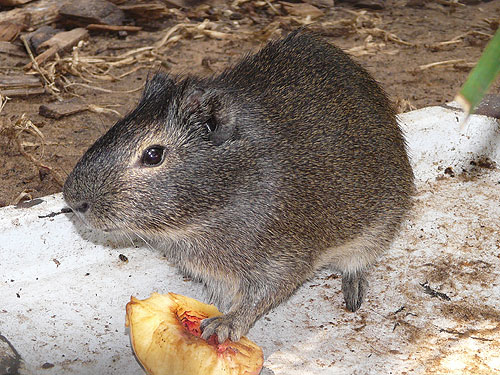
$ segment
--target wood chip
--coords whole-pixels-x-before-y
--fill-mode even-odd
[[[86,28],[89,30],[93,30],[112,31],[118,31],[137,32],[143,29],[142,28],[142,27],[137,26],[119,25],[111,25],[93,24],[89,24]]]
[[[123,5],[118,7],[127,13],[131,13],[135,17],[153,19],[158,19],[170,15],[170,12],[167,7],[163,4],[156,2],[150,3],[144,3],[128,5]]]
[[[81,40],[88,39],[88,33],[86,29],[81,28],[77,28],[72,30],[64,32],[60,32],[41,44],[37,50],[42,50],[45,48],[49,48],[55,46],[59,48],[59,50],[65,50],[70,48],[77,44]]]
[[[67,101],[60,102],[56,102],[45,105],[41,105],[39,108],[39,115],[49,118],[58,119],[81,112],[88,110],[88,106],[79,99],[75,98]]]
[[[40,0],[31,4],[27,4],[21,8],[17,8],[7,11],[0,12],[0,23],[7,22],[21,25],[26,28],[36,28],[43,25],[55,22],[58,17],[58,11],[60,4],[60,0]]]
[[[31,75],[27,75],[4,75],[0,76],[0,89],[24,88],[35,87],[41,87],[41,82],[39,78],[35,76]]]
[[[12,43],[4,41],[0,41],[0,54],[7,54],[12,56],[21,57],[27,57],[26,51],[21,47]]]
[[[19,24],[8,22],[4,22],[0,24],[0,41],[8,41],[6,42],[14,41],[22,30],[23,30],[24,26]]]
[[[68,25],[81,26],[92,24],[122,25],[125,18],[124,12],[117,5],[105,0],[87,0],[85,1],[76,1],[68,2],[61,6],[59,13],[61,17],[61,22]]]
[[[87,40],[89,35],[87,30],[82,28],[78,28],[65,32],[61,32],[55,35],[48,40],[39,45],[38,50],[46,50],[37,56],[35,60],[39,65],[54,56],[56,53],[69,50],[74,46],[81,40]],[[25,66],[25,69],[30,69],[32,66],[32,62],[31,62]]]
[[[38,48],[40,45],[54,36],[64,30],[59,30],[47,25],[45,25],[32,32],[27,34],[25,38],[29,43],[32,51],[36,51],[37,54],[43,52],[43,50]]]
[[[46,90],[42,87],[38,87],[36,88],[22,88],[14,89],[0,90],[0,94],[4,96],[12,98],[13,97],[24,97],[28,96],[45,94]]]
[[[312,5],[307,3],[294,3],[280,2],[283,6],[286,12],[290,15],[304,18],[308,16],[313,19],[320,17],[324,15],[323,11]]]
[[[34,0],[0,0],[0,5],[7,6],[13,6],[22,5],[30,2]]]
[[[303,2],[308,3],[314,6],[319,7],[328,8],[332,8],[334,5],[334,0],[303,0]]]
[[[164,0],[164,2],[168,7],[175,8],[182,8],[186,9],[191,8],[195,5],[197,6],[204,2],[203,0],[194,1],[192,0]]]

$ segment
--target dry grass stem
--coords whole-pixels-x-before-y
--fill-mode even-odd
[[[466,5],[461,3],[460,4],[459,0],[436,0],[436,3],[447,6],[454,7],[459,7],[459,6],[463,7]]]
[[[114,114],[118,116],[118,117],[122,117],[122,115],[117,111],[110,108],[97,106],[98,105],[89,104],[88,107],[89,111],[96,113],[103,114]]]
[[[356,11],[348,9],[342,9],[347,13],[354,17],[351,19],[347,19],[356,29],[371,28],[381,24],[382,23],[382,19],[379,15],[368,12],[366,10]]]
[[[34,165],[40,170],[41,169],[48,171],[59,185],[63,187],[64,180],[59,173],[49,166],[43,163],[33,155],[26,151],[25,146],[29,146],[31,147],[40,145],[42,149],[42,156],[45,143],[43,133],[27,118],[25,114],[22,114],[21,116],[13,125],[0,128],[0,133],[4,134],[16,144],[21,155]],[[33,136],[40,141],[39,145],[33,142],[23,142],[21,138],[23,134],[28,134]]]
[[[493,37],[493,35],[484,32],[473,30],[459,35],[449,40],[432,44],[428,47],[434,48],[433,49],[448,45],[462,43],[465,39],[468,36],[472,35],[484,37],[484,38],[489,39]]]
[[[85,84],[79,83],[70,82],[70,83],[65,84],[65,87],[70,87],[74,86],[81,87],[93,90],[109,93],[122,93],[124,94],[131,93],[139,91],[143,89],[144,85],[141,85],[140,87],[130,90],[121,91],[119,90],[111,90],[103,88],[97,86],[93,86]]]
[[[404,99],[398,98],[394,104],[396,109],[397,113],[404,113],[410,111],[416,110],[418,108],[412,104],[409,99]]]
[[[407,46],[415,46],[415,44],[413,43],[407,42],[403,40],[396,35],[385,30],[376,27],[374,28],[361,29],[357,31],[363,35],[363,34],[367,34],[384,39],[384,41],[391,41],[395,43]]]
[[[0,95],[0,114],[3,110],[3,109],[7,103],[10,99],[10,98],[1,94]]]
[[[482,20],[488,25],[489,29],[494,30],[498,29],[498,28],[500,25],[500,17],[496,18],[498,19],[492,19],[486,18]]]
[[[59,94],[58,96],[59,91],[54,84],[54,80],[50,81],[43,72],[35,59],[25,35],[22,35],[20,38],[30,58],[32,63],[32,67],[42,78],[45,83],[45,88],[52,94],[59,98]]]
[[[230,33],[217,30],[218,24],[205,18],[204,22],[194,23],[178,23],[166,31],[162,37],[152,44],[133,49],[119,55],[101,55],[97,56],[87,55],[81,51],[89,44],[83,40],[73,47],[72,52],[65,56],[56,55],[54,60],[44,63],[42,67],[36,63],[26,40],[23,40],[33,62],[33,69],[41,75],[47,88],[55,95],[59,90],[55,86],[56,79],[60,79],[65,83],[61,86],[66,90],[78,86],[109,93],[113,92],[130,93],[139,90],[115,91],[98,87],[92,83],[99,81],[115,82],[142,69],[152,69],[162,64],[166,52],[174,44],[183,39],[211,38],[216,39],[240,39],[246,37],[245,33]],[[353,48],[349,52],[356,56],[374,53],[383,49],[388,41],[407,46],[414,46],[415,44],[403,40],[396,35],[382,29],[382,18],[375,14],[365,11],[344,10],[350,17],[329,23],[328,27],[338,27],[365,37],[364,45]],[[254,35],[257,39],[266,40],[278,33],[284,24],[305,25],[313,23],[310,16],[304,17],[281,17],[259,31],[258,35]],[[280,13],[271,0],[264,0],[261,5],[268,7],[273,11]],[[232,3],[232,8],[236,8],[247,1],[237,0]],[[69,76],[77,77],[85,83],[71,82]],[[383,39],[384,43],[375,43],[372,38]]]
[[[281,21],[280,20],[276,20],[267,25],[262,29],[258,31],[253,33],[250,37],[261,41],[266,41],[279,30],[282,25]]]
[[[454,60],[449,60],[441,61],[419,66],[419,70],[423,71],[424,70],[436,67],[441,66],[453,65],[459,63],[465,63],[465,60],[463,59],[452,59]]]
[[[390,41],[399,44],[412,47],[416,46],[418,44],[406,41],[402,39],[395,34],[383,29],[382,18],[375,14],[370,13],[365,10],[360,11],[356,11],[348,9],[342,9],[347,13],[353,17],[349,18],[345,18],[331,22],[323,23],[321,24],[321,28],[344,27],[362,36],[370,36],[380,38],[386,42]]]
[[[235,0],[231,5],[232,8],[237,8],[241,5],[245,3],[252,1],[250,0]]]
[[[164,53],[171,45],[184,38],[194,38],[207,37],[217,39],[229,39],[238,37],[227,33],[216,30],[217,24],[208,20],[196,24],[180,23],[170,28],[161,39],[152,45],[138,48],[128,51],[117,56],[85,56],[82,51],[87,42],[81,41],[73,49],[69,56],[61,57],[57,54],[53,61],[44,64],[44,69],[34,63],[33,68],[40,73],[48,86],[53,89],[55,80],[59,77],[66,81],[65,89],[76,85],[65,76],[70,75],[78,77],[88,84],[87,88],[107,92],[117,92],[89,85],[97,80],[106,81],[117,81],[141,69],[151,69],[161,64],[164,59]],[[117,73],[117,69],[133,66],[129,71]],[[123,93],[130,93],[138,90],[130,90]]]
[[[376,43],[369,41],[365,41],[365,44],[360,46],[353,47],[345,51],[349,54],[353,56],[358,57],[366,55],[372,55],[383,49],[385,47],[385,43]]]
[[[269,0],[265,0],[265,2],[273,12],[274,14],[279,15],[280,15],[280,13],[276,8]]]
[[[288,17],[291,21],[295,22],[296,25],[305,26],[315,23],[315,22],[309,15],[305,17],[289,16]]]
[[[33,195],[32,194],[34,191],[34,189],[25,189],[14,199],[12,203],[13,205],[17,205],[22,201],[31,200],[33,199]]]

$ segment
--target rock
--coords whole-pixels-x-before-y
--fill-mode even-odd
[[[12,56],[21,57],[26,57],[28,56],[24,48],[6,41],[0,41],[0,54],[7,54]]]
[[[61,32],[58,33],[42,43],[38,46],[37,51],[43,51],[35,59],[38,64],[41,64],[53,56],[57,53],[66,51],[70,49],[77,44],[81,40],[87,40],[89,35],[87,30],[82,28],[76,28],[69,31]],[[33,63],[31,62],[25,66],[25,69],[30,69]]]
[[[229,19],[232,20],[240,20],[244,18],[243,14],[242,14],[238,12],[233,12],[229,15]]]
[[[359,8],[369,9],[374,10],[380,10],[385,9],[385,4],[384,0],[339,0],[340,2],[345,3],[351,4],[356,7]]]

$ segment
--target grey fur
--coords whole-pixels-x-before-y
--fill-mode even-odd
[[[216,333],[222,343],[227,337],[237,340],[246,333],[258,318],[287,298],[320,268],[329,267],[343,274],[342,289],[349,310],[359,309],[367,284],[364,273],[388,247],[411,206],[413,179],[402,134],[393,109],[384,92],[367,72],[340,50],[303,29],[293,33],[283,40],[271,43],[258,53],[244,58],[235,66],[212,78],[172,78],[160,73],[151,79],[137,108],[114,126],[87,151],[68,178],[64,187],[65,201],[91,226],[102,230],[135,233],[163,248],[171,261],[185,273],[204,283],[213,300],[226,314],[203,322],[204,338]],[[166,147],[164,163],[155,167],[141,165],[142,152],[153,144]]]

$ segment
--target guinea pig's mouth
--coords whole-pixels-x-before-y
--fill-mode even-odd
[[[123,230],[118,226],[114,225],[114,222],[111,226],[109,222],[105,222],[101,220],[97,220],[90,212],[83,213],[70,207],[65,208],[65,213],[72,213],[83,223],[85,227],[95,230],[107,233],[116,232]]]
[[[183,237],[187,230],[168,226],[168,220],[153,223],[147,219],[135,216],[129,211],[122,216],[110,214],[115,210],[110,209],[108,204],[104,208],[90,201],[83,208],[81,203],[66,202],[68,205],[68,211],[75,215],[80,223],[85,227],[96,231],[120,236],[123,235],[126,237],[134,236],[142,239],[147,238],[154,238],[158,237],[163,238],[167,235],[171,238]],[[74,224],[79,225],[76,221]]]

